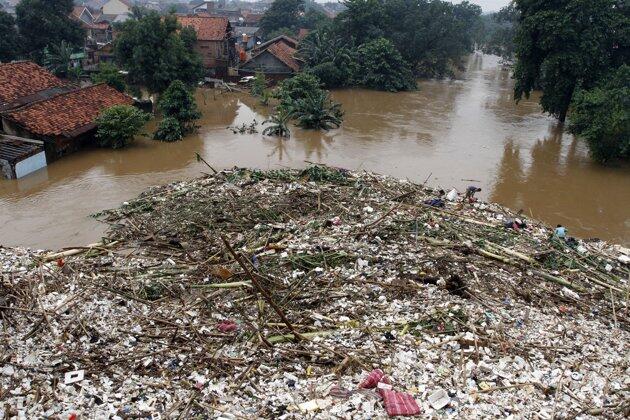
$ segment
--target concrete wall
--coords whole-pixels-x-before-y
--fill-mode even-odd
[[[14,177],[13,169],[12,167],[7,160],[1,159],[0,160],[0,178],[13,179]]]
[[[15,175],[17,179],[21,178],[29,174],[47,166],[45,153],[43,151],[17,163],[15,167]]]

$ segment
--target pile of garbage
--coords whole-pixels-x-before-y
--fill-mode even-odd
[[[151,189],[134,200],[97,216],[112,227],[99,244],[53,252],[0,248],[1,286],[0,418],[316,418],[376,418],[400,415],[443,418],[505,417],[510,418],[626,418],[630,413],[629,317],[628,308],[629,250],[597,240],[569,240],[553,237],[553,229],[500,206],[452,194],[448,198],[426,186],[369,173],[358,173],[314,165],[304,170],[262,171],[236,169]],[[510,221],[523,220],[515,229]]]

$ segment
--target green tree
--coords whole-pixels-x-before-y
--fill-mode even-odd
[[[79,23],[70,18],[73,7],[73,0],[22,0],[16,7],[17,22],[23,51],[37,62],[42,62],[45,47],[49,45],[60,45],[62,40],[72,47],[79,47],[83,46],[85,34]]]
[[[529,96],[532,90],[539,89],[543,92],[540,101],[544,111],[553,115],[561,121],[565,120],[575,91],[579,86],[587,90],[595,86],[601,76],[622,63],[627,62],[630,39],[630,30],[629,9],[625,0],[557,0],[551,1],[529,0],[516,0],[516,8],[520,15],[519,26],[516,38],[515,95],[517,100]]]
[[[43,63],[45,67],[58,77],[67,77],[71,64],[71,56],[74,50],[72,46],[65,41],[63,39],[59,45],[50,45],[44,48]]]
[[[307,71],[315,75],[326,87],[331,88],[345,86],[352,84],[353,76],[356,72],[357,62],[357,58],[356,51],[348,41],[337,34],[332,27],[327,26],[311,32],[307,36],[300,44],[299,49],[299,53],[306,63]]]
[[[198,110],[195,99],[190,89],[182,81],[174,80],[162,95],[158,103],[158,107],[165,117],[171,117],[176,119],[179,123],[183,132],[188,133],[194,130],[194,121],[200,118],[201,114]]]
[[[114,88],[120,92],[125,92],[126,86],[124,75],[120,73],[120,71],[114,64],[108,63],[99,63],[99,72],[92,76],[92,81],[95,83],[105,83],[110,86]]]
[[[339,127],[343,120],[343,115],[340,104],[331,101],[328,93],[322,90],[319,90],[309,93],[305,96],[297,100],[292,104],[290,113],[292,118],[296,119],[296,125],[308,129],[320,129],[327,130]]]
[[[308,73],[299,73],[288,79],[283,80],[278,86],[275,92],[275,97],[280,100],[280,107],[290,108],[293,103],[300,98],[304,97],[309,93],[321,90],[321,81],[315,76]]]
[[[589,90],[578,89],[572,104],[572,111],[570,115],[570,130],[587,141],[591,154],[595,160],[603,163],[618,158],[630,159],[630,65],[623,65],[614,72],[601,80],[596,87]]]
[[[102,147],[109,147],[115,149],[124,147],[139,133],[143,126],[149,119],[149,115],[141,111],[134,107],[126,105],[119,105],[105,109],[98,117],[96,121],[97,129],[96,137],[98,144]]]
[[[299,29],[301,21],[301,14],[304,10],[304,0],[275,0],[269,8],[264,14],[260,22],[260,28],[264,36],[269,37],[271,33],[282,28],[287,28],[294,33]]]
[[[16,22],[12,15],[0,9],[0,62],[7,62],[15,59],[18,57],[19,49],[19,45],[18,34],[16,26]]]
[[[118,35],[115,44],[115,53],[116,59],[121,66],[129,72],[128,78],[130,83],[143,86],[153,93],[164,91],[174,80],[180,80],[189,86],[195,85],[202,77],[204,72],[201,57],[193,50],[192,45],[196,36],[191,28],[181,29],[174,14],[162,17],[156,12],[152,11],[138,20],[129,20],[120,25]]]
[[[181,126],[179,121],[173,117],[166,117],[159,123],[158,128],[154,134],[153,139],[166,142],[173,142],[178,141],[183,139],[184,133]]]
[[[384,38],[380,38],[362,45],[358,48],[360,72],[355,76],[359,84],[370,88],[395,92],[416,89],[416,82],[412,72],[405,61],[395,47],[392,42]]]

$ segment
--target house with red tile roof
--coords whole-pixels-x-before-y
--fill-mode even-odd
[[[253,57],[240,66],[239,70],[239,74],[246,76],[252,75],[258,72],[264,73],[267,78],[276,81],[289,77],[295,73],[299,72],[301,67],[301,61],[296,57],[297,51],[297,42],[288,37],[280,36],[257,47],[253,52]]]
[[[10,135],[43,141],[45,145],[46,157],[49,162],[61,156],[76,150],[85,142],[93,138],[96,128],[95,120],[101,112],[107,108],[118,105],[133,105],[133,99],[105,84],[99,84],[88,87],[72,89],[28,104],[24,106],[6,111],[1,114],[3,132]]]
[[[228,76],[228,68],[236,65],[238,60],[235,45],[235,39],[233,34],[232,27],[227,17],[206,15],[197,14],[199,15],[179,15],[177,18],[182,27],[192,27],[195,31],[197,35],[197,40],[195,44],[195,49],[202,57],[204,66],[207,70],[209,75],[219,78],[224,78]]]
[[[69,87],[61,80],[45,69],[32,62],[26,61],[20,61],[22,62],[0,63],[0,112],[16,108],[32,102],[47,98],[69,90]]]

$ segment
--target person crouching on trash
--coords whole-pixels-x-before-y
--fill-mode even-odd
[[[466,192],[464,197],[463,202],[467,202],[472,203],[476,202],[477,200],[474,196],[477,192],[481,192],[482,190],[481,188],[474,186],[469,186],[466,190]]]

